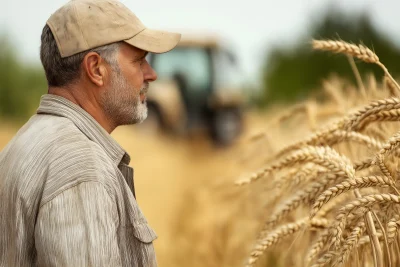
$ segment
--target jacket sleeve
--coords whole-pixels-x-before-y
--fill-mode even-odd
[[[37,266],[121,266],[121,262],[118,244],[117,230],[118,224],[118,210],[115,202],[101,183],[97,182],[83,182],[63,192],[41,207],[39,211],[35,229],[35,245],[37,252]]]

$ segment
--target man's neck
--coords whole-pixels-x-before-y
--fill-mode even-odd
[[[90,97],[86,94],[81,93],[77,90],[73,88],[55,87],[51,87],[47,90],[49,94],[60,96],[68,100],[77,105],[83,109],[93,117],[109,134],[117,127],[107,118],[100,105],[94,97]]]

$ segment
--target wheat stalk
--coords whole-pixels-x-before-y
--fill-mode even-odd
[[[329,132],[325,135],[320,137],[320,139],[316,140],[313,143],[309,142],[305,144],[309,145],[313,145],[320,146],[327,145],[332,146],[339,143],[339,142],[348,141],[353,141],[365,145],[370,148],[376,148],[380,149],[381,148],[383,144],[379,141],[372,137],[357,132],[351,131],[338,130],[330,132]]]
[[[378,112],[380,113],[372,114],[370,115],[366,118],[358,125],[357,130],[360,131],[361,131],[366,128],[369,124],[373,122],[392,121],[400,121],[400,109],[394,109],[392,110],[387,110]]]
[[[389,244],[393,243],[396,237],[400,223],[400,216],[396,214],[393,218],[391,218],[387,224],[387,236],[388,242]]]
[[[395,96],[399,94],[398,91],[398,90],[395,83],[393,83],[391,79],[385,75],[384,78],[384,83],[389,90],[391,94],[391,95]]]
[[[326,229],[319,235],[317,239],[312,245],[307,254],[306,259],[307,263],[311,263],[318,255],[322,250],[327,243],[328,240],[330,236],[330,232]]]
[[[350,131],[351,132],[343,131],[338,131],[334,134],[337,135],[339,140],[348,140],[357,142],[365,145],[369,148],[381,148],[383,144],[379,141],[372,137],[356,132]]]
[[[333,209],[339,207],[341,207],[343,203],[347,201],[349,197],[345,194],[343,194],[336,197],[321,207],[321,208],[317,213],[319,218],[320,217],[324,217]]]
[[[370,136],[372,136],[377,139],[384,141],[388,138],[387,137],[384,132],[381,128],[378,128],[382,125],[377,124],[379,125],[375,125],[375,128],[371,127],[365,129],[365,133]],[[362,130],[364,130],[363,128]]]
[[[365,223],[361,220],[351,232],[349,236],[345,241],[342,250],[340,254],[341,256],[339,260],[339,263],[345,263],[353,249],[355,248],[366,228]]]
[[[384,99],[371,102],[371,103],[350,115],[348,120],[343,127],[344,129],[349,131],[353,130],[355,131],[359,131],[363,124],[363,120],[369,120],[370,116],[373,116],[381,112],[393,110],[400,108],[400,98],[387,98],[389,99]]]
[[[316,176],[320,174],[321,170],[322,169],[317,166],[313,165],[311,166],[307,166],[303,168],[295,168],[293,169],[287,174],[278,180],[273,186],[273,188],[279,188],[294,187],[307,180],[308,181],[313,180],[317,177]]]
[[[330,252],[325,253],[322,257],[320,257],[316,263],[311,266],[314,267],[321,267],[325,266],[331,263],[333,264],[330,265],[332,266],[335,264],[331,262],[333,262],[338,256],[338,254],[330,251]]]
[[[351,202],[340,209],[336,218],[337,223],[334,227],[333,231],[335,238],[334,242],[335,244],[336,250],[338,250],[340,244],[341,238],[346,221],[346,217],[352,212],[357,209],[362,207],[367,208],[375,204],[380,203],[390,202],[395,203],[400,203],[400,197],[392,194],[374,194],[358,198]]]
[[[347,118],[344,118],[337,121],[326,127],[322,130],[314,133],[309,137],[304,140],[299,141],[292,144],[282,149],[275,154],[275,158],[279,158],[288,153],[294,150],[298,150],[307,145],[312,145],[316,143],[323,138],[333,132],[337,131],[337,130],[342,128],[343,126],[348,120]]]
[[[360,171],[370,167],[374,165],[374,158],[369,158],[362,161],[356,162],[354,164],[354,168],[356,171]]]
[[[356,79],[357,84],[360,91],[361,96],[366,99],[367,97],[367,95],[365,87],[362,81],[361,76],[356,65],[353,57],[349,55],[347,55],[348,60]]]
[[[283,160],[271,166],[265,168],[259,171],[254,173],[248,177],[237,181],[236,184],[241,185],[248,184],[265,176],[270,173],[295,164],[306,162],[311,162],[332,171],[333,173],[337,173],[341,172],[347,177],[354,177],[355,170],[352,167],[350,160],[343,156],[338,154],[336,151],[329,147],[321,147],[307,146],[295,152],[291,155],[287,157]]]
[[[366,244],[370,243],[371,239],[370,241],[370,236],[368,235],[364,236],[362,236],[359,241],[357,245],[357,247],[360,247]],[[378,232],[377,235],[379,239],[382,239],[383,236],[381,232]]]
[[[358,45],[348,43],[343,41],[326,40],[313,40],[312,43],[313,49],[320,50],[328,51],[336,53],[341,53],[349,55],[360,59],[368,63],[379,63],[379,57],[372,51],[368,48],[362,45]]]
[[[399,145],[400,141],[400,132],[397,132],[396,134],[389,138],[390,139],[386,142],[378,153],[379,154],[383,156],[384,156],[395,149]]]
[[[263,229],[267,229],[274,226],[279,222],[292,211],[304,203],[309,203],[317,195],[324,190],[325,185],[317,182],[316,182],[307,186],[304,190],[300,191],[291,198],[284,202],[271,217],[269,221],[268,221]]]
[[[376,163],[380,169],[381,171],[384,175],[392,180],[393,180],[393,176],[389,170],[388,169],[384,162],[383,155],[378,153]],[[392,186],[394,186],[393,182],[391,185]]]
[[[380,66],[384,70],[385,74],[396,87],[399,91],[400,88],[396,81],[392,77],[385,66],[380,62],[378,56],[368,48],[362,45],[358,46],[341,41],[334,41],[330,40],[326,41],[317,41],[313,40],[313,46],[315,49],[326,50],[338,53],[343,53],[351,56],[356,57],[366,62],[370,63],[374,63]],[[371,213],[369,212],[367,215],[368,226],[372,233],[371,233],[374,238],[374,244],[375,246],[377,259],[375,261],[376,265],[382,266],[382,254],[380,249],[380,245],[374,234],[373,222]],[[356,188],[355,193],[357,197],[361,196]]]
[[[269,233],[264,237],[260,239],[250,255],[251,255],[246,266],[249,267],[254,265],[259,258],[264,252],[266,250],[272,246],[278,243],[283,239],[297,232],[303,228],[314,228],[312,229],[318,228],[323,229],[327,228],[330,224],[327,219],[321,218],[314,218],[311,220],[307,216],[293,223],[289,223],[281,226]]]
[[[314,133],[305,139],[288,146],[268,158],[268,163],[272,163],[242,180],[236,181],[239,186],[266,177],[264,184],[257,184],[267,190],[267,210],[274,211],[263,226],[259,237],[248,261],[248,266],[253,266],[265,250],[303,229],[310,231],[309,248],[305,257],[307,266],[318,259],[314,266],[331,266],[339,264],[356,264],[364,266],[371,258],[366,256],[373,253],[375,267],[382,267],[384,263],[398,265],[400,257],[396,254],[400,244],[400,238],[398,234],[400,193],[395,186],[395,182],[400,174],[398,167],[400,132],[388,138],[394,129],[395,123],[371,123],[400,120],[400,98],[386,98],[389,94],[388,90],[380,90],[375,79],[371,76],[368,84],[364,85],[354,63],[353,59],[349,57],[353,70],[356,74],[359,88],[364,88],[360,98],[360,90],[342,83],[324,85],[337,105],[327,105],[314,102],[310,109],[305,103],[297,106],[279,118],[278,122],[291,116],[300,110],[307,110],[310,122],[314,127],[315,120],[339,115],[343,117]],[[329,41],[313,41],[314,48],[343,54],[379,65],[385,72],[385,83],[392,96],[400,96],[399,87],[375,53],[364,45],[356,45],[340,41]],[[310,208],[310,217],[299,219],[306,211],[299,206]],[[362,161],[360,155],[367,155],[372,151],[375,155]],[[349,153],[355,162],[337,152]],[[372,246],[369,248],[356,249],[367,242]],[[368,98],[377,100],[364,104]],[[305,124],[304,119],[304,115],[298,122]],[[275,140],[271,132],[270,141]],[[346,111],[348,107],[353,107],[351,111]],[[276,197],[270,198],[272,192]],[[295,221],[290,224],[285,221]],[[367,231],[367,236],[361,237]],[[382,251],[381,245],[386,245]],[[351,257],[353,252],[358,253]],[[349,194],[354,193],[355,198]]]
[[[319,193],[323,192],[326,188],[340,180],[347,177],[342,174],[342,172],[334,173],[333,172],[325,173],[320,172],[321,177],[319,182],[314,182],[308,185],[302,190],[297,192],[294,196],[283,202],[283,204],[279,205],[277,209],[273,214],[269,220],[265,225],[264,230],[274,226],[279,222],[292,211],[299,207],[302,204],[307,204],[312,202]]]
[[[362,144],[365,144],[369,147],[381,148],[382,144],[374,138],[352,131],[350,126],[352,122],[347,119],[344,119],[338,122],[337,122],[325,130],[315,133],[307,139],[297,142],[282,149],[275,155],[278,158],[291,151],[296,150],[308,145],[311,146],[316,146],[333,145],[346,140],[358,142]],[[350,130],[340,130],[343,128],[350,128]],[[352,115],[355,116],[354,120],[358,119],[357,115]],[[364,112],[368,114],[368,110]],[[358,116],[362,116],[359,113]]]
[[[395,86],[400,91],[400,87],[397,83],[393,78],[385,66],[379,61],[379,57],[371,50],[367,47],[361,44],[357,45],[348,43],[340,40],[339,41],[329,40],[313,40],[312,43],[313,49],[320,50],[329,51],[335,53],[340,53],[352,56],[357,58],[363,61],[368,63],[372,63],[376,64],[381,67],[385,74],[388,78]]]
[[[291,235],[298,231],[302,228],[308,223],[309,219],[308,218],[304,218],[292,223],[286,224],[281,226],[272,232],[267,235],[264,239],[260,240],[254,249],[251,253],[251,256],[248,261],[247,267],[253,266],[255,263],[264,252],[268,248],[282,240],[283,238]]]
[[[323,218],[319,218],[315,217],[309,221],[309,225],[310,229],[325,229],[331,225],[331,224],[327,219]]]
[[[330,199],[347,191],[357,188],[369,187],[374,186],[393,186],[394,182],[390,178],[383,176],[367,176],[363,177],[358,177],[354,179],[349,179],[339,184],[328,189],[321,194],[317,199],[313,205],[310,216],[312,219],[315,215],[323,205],[329,201]]]
[[[339,214],[332,223],[329,229],[330,229],[330,237],[332,237],[330,244],[330,246],[333,246],[335,250],[333,251],[338,252],[339,252],[341,242],[346,241],[342,238],[346,237],[347,229],[352,229],[350,228],[355,227],[360,220],[360,218],[366,215],[369,210],[368,208],[364,207],[360,207],[356,209],[355,209],[347,214],[345,217],[339,219]]]

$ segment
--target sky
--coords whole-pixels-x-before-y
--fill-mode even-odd
[[[300,0],[247,0],[243,1],[227,0],[149,0],[145,1],[121,0],[124,4],[134,12],[147,27],[167,30],[178,31],[183,33],[200,34],[204,33],[216,35],[225,40],[234,51],[238,58],[245,77],[251,80],[257,80],[268,48],[277,45],[290,43],[306,32],[312,20],[333,4],[348,12],[354,12],[365,10],[369,12],[375,25],[383,33],[392,35],[394,39],[400,43],[400,29],[398,19],[398,12],[400,8],[400,1],[396,0]],[[20,58],[29,62],[39,63],[39,51],[41,31],[48,17],[58,8],[68,1],[65,0],[0,0],[0,31],[6,32],[12,39],[13,45],[17,47]]]

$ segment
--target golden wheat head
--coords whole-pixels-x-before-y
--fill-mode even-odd
[[[367,47],[362,45],[357,45],[338,40],[339,41],[331,40],[313,40],[312,43],[313,49],[319,50],[330,51],[336,53],[341,53],[349,55],[360,59],[366,62],[371,63],[375,63],[379,62],[379,57],[371,50]]]

